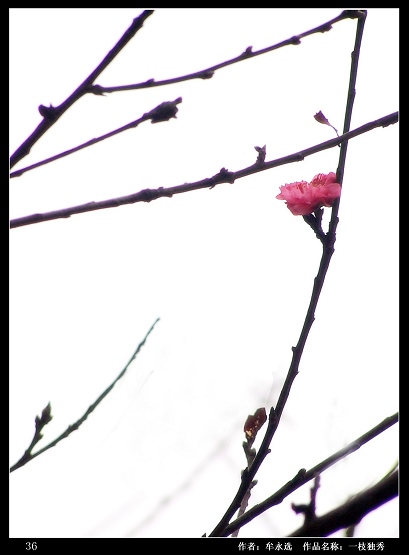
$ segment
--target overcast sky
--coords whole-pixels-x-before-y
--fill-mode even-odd
[[[243,422],[260,407],[275,406],[301,331],[321,255],[321,245],[310,228],[275,198],[281,185],[337,170],[338,146],[297,161],[217,187],[21,227],[10,231],[10,466],[19,459],[32,441],[35,418],[50,401],[53,418],[37,448],[47,445],[76,421],[120,373],[156,319],[160,318],[139,355],[116,386],[76,432],[10,475],[10,537],[150,537],[199,537],[212,531],[235,496],[245,464]],[[306,37],[299,43],[218,70],[210,80],[195,79],[155,88],[86,96],[74,104],[11,171],[29,166],[129,123],[163,102],[181,98],[176,118],[153,125],[149,122],[10,180],[10,219],[130,194],[145,189],[181,185],[216,175],[222,167],[235,172],[256,162],[256,147],[266,146],[267,162],[334,138],[334,129],[316,122],[313,116],[320,110],[341,134],[343,124],[357,20],[345,19],[326,32]],[[361,134],[349,142],[334,254],[297,376],[269,455],[258,472],[249,506],[259,503],[283,486],[303,467],[308,470],[398,410],[398,124]],[[179,77],[236,57],[251,45],[254,52],[316,27],[339,15],[344,8],[172,8],[158,8],[95,83],[114,86]],[[58,106],[83,82],[145,8],[10,8],[10,155],[40,124],[39,104]],[[362,43],[351,129],[398,111],[398,8],[369,8]],[[398,459],[398,430],[396,425],[321,475],[316,513],[323,514],[384,476]],[[309,501],[309,483],[241,530],[240,537],[285,537],[303,524],[290,505]],[[358,537],[399,537],[397,498],[365,518],[355,531]]]

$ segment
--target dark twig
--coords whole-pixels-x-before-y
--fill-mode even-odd
[[[67,156],[88,147],[98,143],[104,140],[112,137],[127,130],[135,128],[141,123],[150,119],[152,124],[168,120],[172,118],[176,118],[176,114],[178,110],[177,106],[183,99],[180,97],[172,101],[164,102],[145,114],[140,118],[121,127],[101,136],[90,140],[78,146],[51,157],[13,172],[10,174],[10,178],[18,177],[31,170]]]
[[[14,167],[21,159],[28,155],[32,147],[51,126],[79,99],[88,92],[89,88],[95,80],[124,47],[134,36],[138,30],[142,27],[144,22],[155,10],[145,10],[141,15],[134,19],[131,25],[121,38],[92,73],[84,81],[63,103],[56,107],[50,106],[51,107],[39,106],[39,112],[44,118],[34,131],[22,144],[14,153],[10,158],[10,168]]]
[[[254,414],[247,417],[244,427],[244,431],[246,439],[243,443],[243,447],[247,463],[247,468],[251,467],[252,464],[256,455],[256,449],[252,447],[253,444],[260,429],[265,423],[267,418],[265,408],[263,407],[258,409]],[[257,480],[253,480],[250,484],[247,491],[243,497],[237,516],[238,518],[244,514],[247,508],[251,495],[251,491],[254,486],[257,485]],[[233,532],[232,537],[237,537],[239,533],[239,527]]]
[[[331,218],[329,228],[326,237],[322,241],[323,251],[317,275],[314,281],[311,297],[302,329],[296,346],[292,348],[293,354],[289,369],[278,400],[276,408],[270,410],[269,421],[265,435],[258,452],[250,468],[243,472],[240,487],[225,514],[210,535],[213,538],[221,535],[236,511],[240,507],[241,501],[258,470],[265,458],[270,452],[269,446],[277,429],[293,383],[297,375],[303,351],[313,323],[315,319],[315,312],[333,253],[336,239],[336,231],[338,219],[339,198],[331,208]],[[351,91],[355,92],[355,85],[361,40],[367,12],[362,11],[362,17],[358,18],[355,46],[352,56],[351,63],[350,83],[349,87],[345,113],[344,134],[348,135],[354,97]],[[342,187],[342,181],[346,154],[347,140],[341,143],[340,155],[337,173],[337,181]]]
[[[226,527],[222,535],[228,536],[264,512],[281,503],[286,497],[311,480],[347,456],[353,453],[370,441],[394,425],[398,422],[398,413],[386,418],[376,426],[335,453],[309,470],[301,469],[294,477],[275,493],[249,510],[242,516],[234,521]]]
[[[23,466],[36,457],[49,449],[67,437],[73,432],[77,430],[81,425],[114,387],[117,382],[123,377],[129,366],[134,360],[145,343],[148,337],[153,330],[156,324],[159,320],[159,317],[153,324],[145,336],[124,368],[118,376],[87,410],[81,418],[73,424],[68,427],[67,430],[53,441],[35,453],[32,453],[31,450],[41,437],[36,442],[32,441],[29,447],[19,461],[10,468],[10,473]],[[36,429],[35,438],[37,435],[37,421],[38,417],[36,417]]]
[[[363,491],[358,494],[341,506],[320,517],[316,517],[287,537],[325,537],[336,532],[341,529],[356,525],[369,513],[389,501],[398,496],[398,470],[396,470],[384,478],[374,486]]]
[[[379,127],[384,127],[398,122],[398,111],[357,128],[341,136],[290,155],[268,162],[256,163],[246,168],[231,173],[223,167],[218,174],[210,178],[206,178],[199,181],[166,188],[161,187],[157,189],[145,189],[133,194],[97,202],[91,202],[77,206],[45,213],[34,214],[10,220],[10,227],[15,228],[62,218],[67,218],[73,215],[97,210],[117,207],[123,205],[141,202],[149,202],[162,197],[172,197],[173,195],[205,188],[212,188],[219,184],[226,183],[233,183],[237,180],[259,172],[295,162],[302,161],[308,156],[333,147],[357,136]]]
[[[308,36],[318,33],[323,33],[331,30],[333,24],[345,19],[363,18],[363,12],[360,10],[344,10],[340,15],[321,25],[312,29],[268,47],[255,51],[252,50],[252,46],[247,47],[241,54],[236,57],[217,64],[200,71],[174,78],[157,81],[153,78],[141,83],[127,85],[106,87],[97,84],[89,87],[89,92],[99,95],[106,93],[110,93],[149,88],[173,84],[195,79],[209,79],[213,77],[214,73],[218,70],[231,65],[278,49],[290,45],[299,45],[302,39]]]
[[[295,511],[296,515],[301,513],[304,514],[305,521],[303,522],[306,524],[312,521],[316,516],[316,498],[317,494],[320,484],[320,477],[318,474],[314,479],[314,484],[310,491],[310,503],[306,504],[298,504],[292,503],[291,507]]]

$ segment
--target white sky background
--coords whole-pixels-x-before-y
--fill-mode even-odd
[[[157,317],[161,318],[141,352],[122,379],[76,433],[10,475],[10,537],[199,537],[212,531],[235,496],[245,463],[243,426],[247,415],[276,403],[302,328],[321,254],[320,244],[309,227],[275,198],[281,185],[338,169],[338,146],[307,158],[217,187],[10,230],[10,466],[21,457],[33,437],[35,416],[51,401],[53,418],[37,448],[45,446],[79,418],[118,375]],[[289,46],[217,71],[212,79],[188,81],[170,86],[81,98],[43,137],[13,170],[28,166],[133,121],[162,102],[183,98],[176,119],[153,125],[149,122],[84,150],[10,180],[10,218],[14,218],[134,193],[142,189],[173,186],[213,176],[223,167],[233,172],[253,164],[258,154],[253,147],[266,145],[268,161],[334,138],[333,129],[317,123],[313,117],[320,109],[341,133],[357,22],[345,19],[329,32],[306,37],[299,46]],[[366,133],[349,142],[335,249],[314,322],[279,429],[258,475],[249,506],[265,500],[303,468],[309,469],[398,410],[398,124]],[[236,56],[250,46],[257,51],[337,17],[343,8],[317,9],[159,8],[95,82],[106,87],[170,78],[201,70]],[[44,9],[10,8],[10,153],[14,152],[41,122],[38,105],[59,105],[82,83],[144,9]],[[398,110],[398,9],[370,8],[364,29],[351,130]],[[394,426],[322,475],[316,513],[323,514],[381,478],[398,459],[398,426]],[[302,516],[292,512],[291,503],[308,503],[311,482],[241,530],[240,537],[283,538],[302,525]],[[397,498],[365,518],[355,531],[358,537],[379,538],[399,536]]]

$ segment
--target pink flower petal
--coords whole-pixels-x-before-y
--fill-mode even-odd
[[[341,191],[341,186],[336,181],[336,175],[333,171],[327,174],[317,174],[310,183],[303,181],[286,184],[280,187],[280,192],[275,198],[285,201],[289,210],[295,215],[306,215],[310,214],[322,206],[330,207],[336,199],[340,197]]]

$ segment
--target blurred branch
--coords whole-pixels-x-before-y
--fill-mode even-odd
[[[331,217],[328,231],[325,237],[320,238],[322,243],[323,250],[317,275],[314,280],[311,297],[301,332],[296,346],[292,348],[293,355],[287,375],[278,399],[276,408],[271,408],[266,432],[258,452],[250,468],[244,471],[242,475],[241,483],[235,496],[225,514],[209,536],[216,537],[221,535],[236,511],[240,506],[242,500],[248,488],[265,458],[270,452],[270,444],[278,427],[294,381],[298,373],[301,359],[308,336],[315,318],[315,312],[334,250],[338,220],[339,199],[336,200],[331,210]],[[367,12],[362,12],[362,16],[358,19],[354,51],[351,58],[351,65],[350,80],[346,104],[343,137],[349,134],[349,128],[355,92],[355,86],[361,41]],[[342,182],[348,139],[344,139],[341,144],[339,163],[337,171],[337,181],[342,187]]]
[[[341,506],[320,517],[315,517],[287,537],[325,537],[336,532],[341,529],[356,525],[369,513],[389,501],[398,496],[398,470],[396,470],[382,479],[378,484],[356,495]]]
[[[162,187],[155,189],[145,189],[133,194],[97,202],[91,202],[81,205],[45,213],[39,213],[10,220],[10,227],[14,228],[62,218],[67,218],[75,214],[84,213],[97,210],[106,209],[139,202],[149,202],[162,197],[172,197],[173,195],[205,188],[212,188],[219,184],[226,183],[233,183],[238,179],[263,171],[287,164],[304,160],[306,157],[321,151],[332,148],[362,134],[379,127],[385,127],[398,122],[398,111],[366,124],[354,130],[335,138],[290,155],[267,162],[256,161],[253,165],[235,172],[231,172],[223,168],[217,174],[210,178],[206,178],[196,182],[166,188]]]
[[[243,515],[235,520],[225,528],[222,535],[226,537],[272,507],[281,503],[286,497],[311,480],[344,458],[355,452],[368,442],[394,425],[398,422],[398,413],[386,418],[376,426],[335,453],[309,470],[301,469],[294,477],[275,493],[260,503],[254,506]]]
[[[39,432],[38,428],[41,430],[52,418],[51,413],[51,408],[50,404],[44,409],[41,420],[36,416],[36,430],[34,438],[29,447],[20,459],[10,469],[10,473],[23,466],[67,437],[73,432],[77,430],[81,425],[113,388],[118,381],[123,377],[130,365],[136,357],[141,349],[144,345],[148,337],[153,330],[156,324],[159,320],[159,317],[153,324],[141,342],[124,368],[118,376],[87,410],[81,418],[73,424],[68,427],[67,430],[53,441],[35,453],[31,452],[35,444],[40,440],[42,436]],[[48,408],[48,418],[43,418],[44,415]],[[39,427],[38,423],[43,424]]]
[[[256,455],[256,449],[252,447],[260,428],[263,426],[267,419],[265,407],[261,407],[252,415],[248,416],[245,422],[243,432],[244,430],[246,441],[242,443],[247,463],[247,468],[249,468],[252,464]],[[244,514],[247,508],[251,495],[251,491],[254,486],[257,485],[257,480],[253,480],[250,484],[241,502],[237,517],[238,518]],[[236,528],[231,537],[237,537],[239,533],[239,528]]]
[[[97,67],[85,80],[63,103],[56,107],[46,107],[42,105],[38,109],[43,119],[34,131],[19,147],[10,158],[10,168],[14,167],[21,159],[28,155],[32,147],[59,118],[80,98],[88,92],[90,86],[95,80],[131,39],[142,26],[144,22],[155,10],[144,10],[141,15],[134,19],[131,25],[114,47],[113,47]]]
[[[299,45],[302,38],[318,33],[323,33],[331,30],[333,24],[345,19],[361,18],[363,15],[363,10],[344,10],[340,15],[321,25],[298,35],[292,37],[274,45],[256,51],[252,51],[252,46],[247,47],[241,54],[236,57],[212,66],[206,69],[182,76],[174,78],[158,81],[154,79],[149,79],[145,82],[128,85],[105,87],[97,84],[90,86],[88,92],[100,95],[107,93],[149,88],[178,83],[189,80],[198,79],[208,79],[212,78],[215,72],[220,69],[242,61],[251,58],[270,52],[289,45]]]
[[[140,118],[104,135],[90,140],[78,146],[24,168],[15,171],[10,174],[10,178],[18,177],[22,175],[26,172],[54,161],[93,145],[127,130],[135,128],[141,123],[150,119],[152,123],[167,121],[172,118],[176,118],[176,114],[178,110],[176,105],[183,101],[181,97],[180,97],[172,101],[164,102],[145,114]]]

